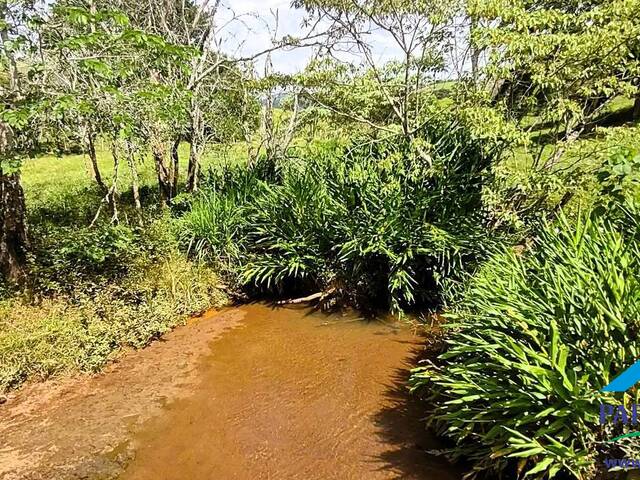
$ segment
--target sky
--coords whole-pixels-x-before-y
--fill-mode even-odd
[[[251,55],[263,50],[271,45],[271,40],[269,31],[278,26],[277,36],[281,37],[286,34],[297,36],[302,32],[301,25],[304,16],[304,12],[290,7],[290,0],[226,0],[223,5],[219,16],[228,22],[235,14],[236,19],[227,26],[225,36],[227,40],[225,48],[232,53],[239,50],[239,56]],[[272,56],[272,62],[275,70],[285,73],[293,73],[302,69],[312,54],[309,49],[297,49],[292,51],[282,52],[275,52]],[[278,19],[276,23],[276,13]]]
[[[223,49],[235,56],[246,56],[254,54],[263,50],[271,45],[269,30],[274,29],[277,23],[277,39],[285,35],[299,36],[303,34],[302,24],[305,14],[303,10],[294,9],[290,5],[290,0],[225,0],[219,13],[219,25],[223,27],[221,37],[224,41]],[[303,69],[313,54],[313,50],[309,48],[299,48],[291,50],[274,52],[271,58],[274,70],[284,73],[294,73]],[[374,58],[379,61],[391,60],[397,53],[397,49],[391,42],[382,35],[374,35],[370,40],[373,47]],[[257,61],[258,69],[263,69],[264,61]],[[356,57],[348,58],[344,60],[358,61]],[[278,19],[276,23],[276,13]]]

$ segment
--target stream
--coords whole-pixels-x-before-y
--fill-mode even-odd
[[[43,384],[27,387],[27,396],[18,393],[0,413],[0,435],[9,440],[0,446],[0,478],[116,478],[124,480],[263,479],[460,479],[461,473],[441,458],[427,453],[440,445],[424,428],[424,408],[407,393],[406,378],[425,342],[412,328],[393,319],[365,320],[352,313],[327,315],[304,308],[273,308],[259,303],[210,314],[168,334],[165,339],[140,352],[130,352],[116,365],[97,377],[64,381],[40,403],[29,396],[28,388],[43,389]]]

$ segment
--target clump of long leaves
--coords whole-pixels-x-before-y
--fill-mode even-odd
[[[217,173],[204,197],[196,201],[184,220],[184,233],[198,251],[207,251],[217,257],[236,258],[235,268],[244,283],[263,289],[282,292],[296,286],[320,289],[337,288],[354,298],[385,299],[388,306],[397,311],[416,303],[433,302],[438,282],[451,275],[458,274],[476,263],[491,240],[486,228],[481,194],[493,156],[486,144],[470,135],[468,130],[454,121],[443,119],[431,123],[414,142],[404,143],[397,139],[358,141],[350,148],[308,148],[303,158],[289,159],[275,167],[238,167],[232,172]]]
[[[553,478],[562,474],[581,479],[592,478],[602,462],[596,460],[608,449],[619,448],[602,442],[610,432],[598,425],[599,403],[617,404],[634,399],[625,394],[624,399],[601,393],[600,389],[638,358],[639,350],[636,341],[640,319],[640,241],[638,212],[626,210],[624,215],[583,215],[574,223],[561,216],[557,222],[543,226],[532,251],[519,254],[510,249],[493,256],[470,281],[456,308],[446,315],[449,322],[445,336],[446,350],[437,361],[415,370],[412,377],[413,388],[426,392],[434,407],[430,419],[447,436],[455,441],[451,456],[472,459],[475,472],[503,472],[508,469],[528,478]],[[624,454],[611,454],[612,458],[622,458]],[[637,392],[629,392],[637,400]]]
[[[186,250],[201,258],[212,261],[226,273],[234,272],[241,262],[246,244],[245,232],[247,223],[246,208],[263,190],[267,184],[277,182],[278,176],[273,165],[261,160],[249,166],[237,164],[221,164],[215,169],[211,169],[204,178],[202,192],[193,199],[188,206],[188,212],[181,218],[178,236]]]
[[[288,164],[281,184],[264,184],[264,190],[247,206],[247,261],[242,267],[242,278],[245,283],[250,283],[270,289],[282,289],[286,283],[299,282],[321,284],[321,279],[333,256],[336,220],[347,212],[332,195],[325,181],[321,162]]]

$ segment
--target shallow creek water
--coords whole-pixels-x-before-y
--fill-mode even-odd
[[[260,303],[206,314],[188,321],[145,349],[123,353],[100,374],[62,377],[44,382],[32,382],[9,394],[7,402],[0,406],[0,480],[107,480],[350,479],[414,479],[437,480],[461,479],[460,472],[429,452],[439,446],[420,421],[425,411],[407,392],[406,379],[426,343],[408,326],[391,319],[367,321],[352,313],[327,315],[304,308],[272,308]]]
[[[189,396],[166,406],[162,415],[148,421],[134,438],[135,456],[120,478],[124,480],[161,479],[434,479],[443,480],[461,477],[441,459],[426,453],[438,445],[423,428],[421,407],[407,395],[405,382],[410,368],[423,343],[413,330],[393,320],[365,321],[354,314],[328,315],[300,308],[273,309],[262,304],[240,307],[244,315],[242,324],[212,343],[211,352],[202,363],[199,384]]]

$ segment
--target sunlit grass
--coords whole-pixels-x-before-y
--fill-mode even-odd
[[[71,154],[60,156],[48,154],[23,161],[22,169],[22,179],[28,206],[32,207],[58,199],[64,193],[79,192],[95,186],[89,159],[86,154]],[[210,167],[221,162],[236,162],[246,159],[247,145],[242,143],[227,145],[214,145],[207,149],[201,160],[201,168],[204,172]],[[99,142],[97,146],[97,158],[103,180],[109,185],[113,179],[113,159],[106,144]],[[155,188],[157,184],[155,169],[151,156],[147,155],[137,166],[140,186]],[[132,183],[131,171],[125,159],[121,159],[118,186],[120,193],[130,190]],[[183,143],[179,147],[180,165],[180,178],[182,184],[186,178],[189,155],[189,144]]]

